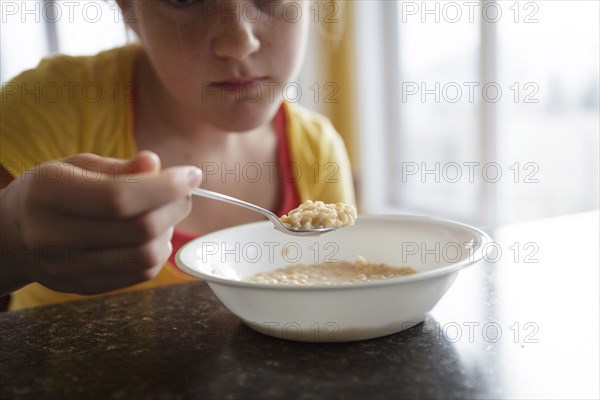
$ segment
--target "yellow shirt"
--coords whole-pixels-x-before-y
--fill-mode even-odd
[[[1,93],[0,146],[0,162],[9,173],[16,178],[32,167],[48,161],[86,152],[114,158],[129,159],[137,153],[133,123],[133,66],[138,46],[127,46],[103,52],[95,56],[83,57],[58,56],[42,61],[37,68],[24,72],[3,86]],[[312,199],[331,203],[341,201],[351,204],[355,203],[350,165],[342,139],[327,119],[295,104],[284,103],[290,159],[303,173],[298,175],[295,183],[301,200]],[[33,283],[13,293],[9,309],[13,310],[90,297],[53,291],[37,283]],[[193,279],[167,264],[153,280],[110,293],[121,292],[180,282]]]

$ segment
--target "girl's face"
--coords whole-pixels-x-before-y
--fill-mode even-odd
[[[308,27],[307,9],[304,0],[275,1],[271,0],[248,1],[214,0],[121,0],[125,15],[140,39],[160,85],[177,107],[187,115],[201,119],[218,128],[230,131],[247,131],[258,127],[270,121],[280,104],[284,94],[290,96],[293,92],[288,84],[296,77],[304,57]]]

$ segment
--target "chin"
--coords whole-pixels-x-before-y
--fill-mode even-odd
[[[217,112],[213,113],[208,117],[215,127],[231,132],[246,132],[260,127],[271,122],[275,115],[281,103],[264,104],[258,103],[235,103],[223,108]]]

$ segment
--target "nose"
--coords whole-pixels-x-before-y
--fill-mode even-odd
[[[242,8],[239,2],[227,3],[223,1],[222,17],[217,34],[212,43],[212,49],[214,54],[220,58],[229,58],[237,60],[241,60],[259,50],[261,45],[260,41],[255,34],[257,22],[252,21],[242,15]]]

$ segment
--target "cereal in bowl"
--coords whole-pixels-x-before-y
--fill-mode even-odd
[[[351,284],[381,280],[414,274],[418,272],[412,268],[407,266],[399,267],[394,267],[381,263],[372,263],[367,261],[364,257],[358,256],[355,263],[344,261],[336,263],[327,263],[307,265],[302,264],[292,265],[269,272],[259,273],[247,279],[248,282],[287,285],[326,285]]]

